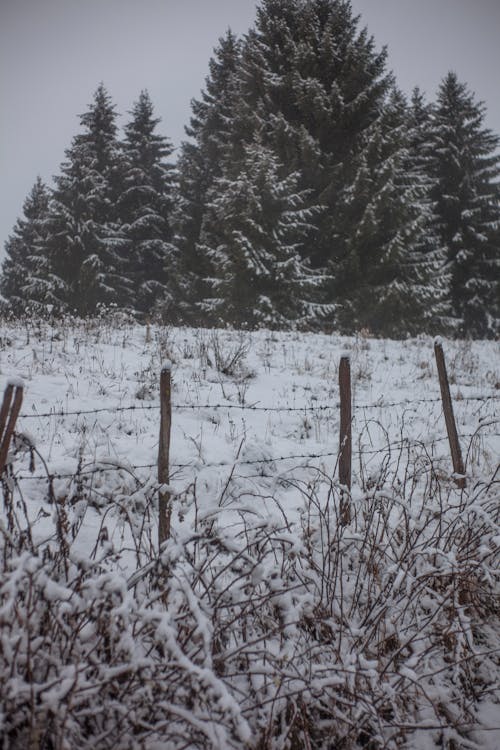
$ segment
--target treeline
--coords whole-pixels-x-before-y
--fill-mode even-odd
[[[212,325],[331,328],[348,333],[365,327],[375,334],[397,336],[427,331],[489,338],[498,334],[500,314],[500,138],[484,126],[485,108],[453,72],[443,79],[433,103],[416,89],[408,102],[387,69],[386,50],[379,51],[345,0],[262,0],[254,25],[241,40],[228,31],[215,49],[202,97],[192,101],[192,118],[175,164],[171,142],[157,133],[158,122],[148,94],[142,91],[119,138],[114,105],[101,84],[50,190],[38,179],[8,242],[0,288],[9,309],[93,314],[99,304],[113,304],[138,316],[157,315],[169,322]]]

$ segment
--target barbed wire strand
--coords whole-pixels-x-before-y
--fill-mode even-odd
[[[298,407],[277,407],[236,404],[172,404],[174,409],[183,410],[234,410],[290,413],[296,412],[326,411],[340,408],[340,401],[332,404],[320,405],[306,405]],[[146,405],[136,405],[112,407],[102,407],[95,409],[68,411],[53,411],[42,413],[20,414],[18,419],[27,419],[80,416],[104,413],[119,413],[131,411],[137,411],[160,410],[160,404],[150,404]],[[410,406],[416,404],[440,403],[442,399],[437,397],[430,399],[423,399],[405,400],[394,402],[378,402],[370,404],[353,404],[354,410],[389,408],[400,406]],[[492,400],[500,400],[500,395],[493,394],[486,396],[468,396],[454,399],[454,403],[474,401],[486,402]]]
[[[339,451],[331,451],[323,453],[295,454],[291,455],[246,460],[241,458],[233,461],[210,462],[208,463],[195,461],[183,464],[173,463],[169,466],[173,469],[183,469],[187,468],[202,469],[268,464],[291,460],[305,460],[338,457]],[[131,465],[126,464],[106,466],[97,466],[72,473],[63,474],[55,472],[43,475],[16,475],[15,479],[20,481],[33,480],[76,479],[80,476],[96,474],[111,471],[125,471],[130,472],[147,469],[156,469],[158,464]],[[389,443],[378,449],[371,449],[353,450],[351,455],[370,455],[385,454],[389,450],[399,450],[409,448],[424,447],[428,450],[437,444],[449,440],[446,436],[435,439],[429,444],[416,440],[405,439]],[[477,433],[461,435],[461,439],[471,439],[477,436]],[[487,434],[493,436],[500,437],[499,433]]]

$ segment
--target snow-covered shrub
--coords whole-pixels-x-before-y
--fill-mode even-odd
[[[50,483],[47,500],[36,523],[27,523],[29,499],[19,493],[14,477],[4,479],[5,520],[1,521],[0,648],[0,732],[4,748],[109,748],[115,750],[134,748],[251,748],[261,750],[396,748],[472,748],[478,713],[500,677],[495,650],[498,639],[498,475],[460,491],[440,476],[426,453],[408,458],[405,473],[392,476],[387,468],[352,492],[350,523],[338,522],[342,498],[338,485],[319,471],[313,480],[286,479],[303,503],[299,521],[289,521],[276,496],[256,496],[234,472],[218,507],[207,513],[195,485],[175,501],[174,535],[157,555],[151,542],[155,515],[154,483],[145,486],[120,472],[115,493],[100,493],[83,472],[67,485]],[[87,555],[78,551],[79,519],[93,508],[102,518],[94,545]],[[134,544],[112,545],[106,533],[109,517],[121,518]],[[51,525],[51,533],[42,535],[37,524]]]
[[[71,522],[72,510],[65,508],[63,498],[52,497],[54,508],[54,528],[50,540],[37,544],[31,531],[18,514],[17,503],[5,483],[6,521],[1,520],[2,572],[0,591],[0,671],[2,675],[0,691],[0,734],[3,749],[46,748],[61,750],[76,748],[118,748],[242,747],[251,734],[236,699],[200,656],[198,647],[199,605],[186,577],[172,575],[168,549],[139,584],[132,587],[122,568],[122,555],[116,553],[102,529],[93,552],[87,555],[73,553],[75,530]]]
[[[251,346],[251,342],[247,334],[239,330],[232,341],[224,341],[218,330],[213,330],[209,336],[207,350],[208,358],[214,368],[221,374],[231,377],[248,377],[249,374],[246,363],[246,358]]]

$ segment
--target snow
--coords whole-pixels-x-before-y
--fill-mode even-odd
[[[7,386],[11,386],[17,388],[24,388],[24,380],[20,377],[15,376],[11,376],[7,379],[6,384]]]
[[[0,591],[0,622],[7,627],[4,649],[12,676],[9,686],[12,716],[27,693],[23,662],[16,666],[17,653],[30,657],[17,643],[16,619],[24,613],[33,631],[37,608],[28,615],[16,598],[17,590],[39,591],[41,609],[54,624],[54,643],[75,624],[72,657],[57,670],[54,655],[49,678],[39,684],[40,710],[54,711],[69,693],[106,699],[110,679],[132,681],[120,707],[124,723],[144,707],[161,655],[164,719],[223,747],[242,748],[262,724],[292,715],[284,694],[300,694],[306,707],[323,706],[312,722],[347,732],[351,721],[368,727],[364,706],[390,705],[376,729],[390,749],[402,739],[390,724],[390,711],[400,711],[408,748],[440,748],[439,722],[460,741],[460,722],[470,723],[469,739],[490,750],[499,745],[495,669],[489,656],[500,640],[499,622],[489,615],[480,620],[473,605],[485,612],[498,589],[498,487],[493,480],[500,453],[500,352],[496,342],[443,341],[468,487],[461,491],[454,484],[431,337],[398,341],[262,330],[253,333],[151,326],[149,331],[112,315],[98,322],[33,323],[29,329],[7,325],[0,355],[1,389],[22,369],[25,380],[24,406],[16,430],[30,438],[14,441],[11,487],[17,498],[20,529],[30,520],[34,555],[27,541],[6,569]],[[336,473],[339,435],[338,364],[342,355],[350,357],[353,406],[353,484],[350,496],[352,520],[345,528],[338,524]],[[172,418],[169,485],[157,485],[160,373],[168,366],[172,375]],[[157,559],[157,491],[170,494],[172,534]],[[467,676],[468,659],[482,685],[470,712],[458,686]],[[180,691],[172,693],[179,680],[204,699],[189,708]],[[8,513],[0,518],[0,541],[12,533]],[[107,663],[97,645],[105,628]],[[477,545],[468,552],[459,541],[477,537]],[[85,671],[85,659],[95,659],[93,670]],[[161,734],[152,734],[151,745],[161,742]],[[275,748],[287,747],[277,733]],[[457,729],[449,717],[455,704]],[[431,707],[443,704],[443,715]]]

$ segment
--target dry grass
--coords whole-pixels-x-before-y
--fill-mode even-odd
[[[233,471],[213,512],[202,512],[196,483],[174,501],[174,536],[157,556],[152,542],[156,521],[156,486],[142,483],[127,471],[116,472],[115,493],[101,492],[93,475],[79,474],[65,483],[50,483],[38,520],[27,522],[29,498],[22,495],[14,474],[3,478],[5,514],[0,526],[2,568],[0,595],[1,747],[16,750],[167,748],[250,748],[257,750],[415,748],[422,731],[433,748],[475,748],[471,733],[477,726],[477,709],[498,685],[498,553],[499,531],[498,474],[460,491],[440,476],[428,455],[401,451],[397,476],[386,469],[363,482],[351,499],[351,523],[339,523],[341,500],[338,484],[319,471],[307,484],[291,475],[286,480],[303,504],[299,523],[290,522],[277,496],[254,496]],[[99,513],[100,525],[92,548],[85,556],[75,552],[85,513]],[[121,548],[107,539],[109,519],[120,519],[125,531]],[[51,532],[41,539],[39,527]]]

